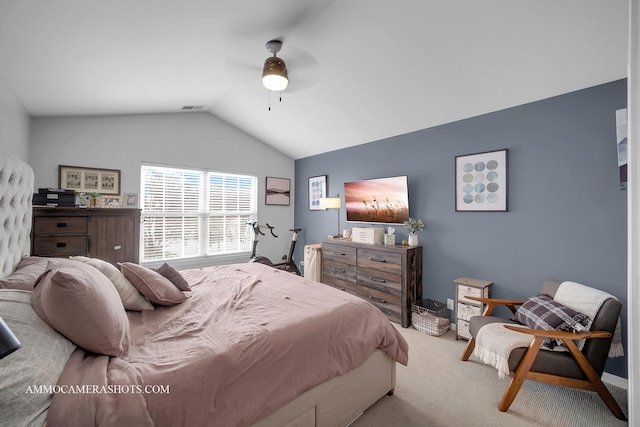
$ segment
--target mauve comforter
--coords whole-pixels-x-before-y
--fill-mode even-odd
[[[181,271],[192,287],[191,298],[177,306],[159,307],[154,311],[130,312],[131,342],[129,354],[124,358],[100,356],[79,349],[72,355],[59,381],[60,385],[96,385],[97,392],[59,393],[54,396],[48,415],[48,426],[191,426],[249,426],[312,387],[361,365],[378,347],[394,360],[406,365],[408,360],[408,347],[406,341],[379,310],[369,303],[342,291],[255,263],[248,263]]]

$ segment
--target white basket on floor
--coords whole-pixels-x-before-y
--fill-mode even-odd
[[[423,333],[434,336],[439,336],[447,332],[450,328],[449,310],[447,309],[445,304],[430,300],[421,300],[412,305],[412,323],[415,329]]]

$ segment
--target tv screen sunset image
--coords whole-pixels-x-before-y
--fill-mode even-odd
[[[409,208],[407,180],[406,176],[364,180],[345,183],[345,200],[347,217],[347,221],[362,222],[389,223],[400,224],[409,218]]]

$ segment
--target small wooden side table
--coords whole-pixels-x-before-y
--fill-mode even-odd
[[[469,326],[469,319],[473,316],[478,316],[483,314],[486,304],[466,298],[470,296],[488,298],[489,292],[492,282],[483,280],[466,277],[461,277],[453,281],[456,287],[456,308],[455,312],[456,334],[456,339],[470,339]]]

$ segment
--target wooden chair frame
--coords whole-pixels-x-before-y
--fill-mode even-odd
[[[502,412],[507,411],[520,390],[525,380],[530,380],[598,392],[597,393],[616,417],[627,422],[627,417],[590,363],[575,344],[573,340],[605,338],[611,337],[611,333],[607,331],[586,331],[577,333],[561,331],[540,330],[505,324],[504,328],[532,335],[534,338],[525,353],[514,372],[510,374],[511,379],[497,408]],[[543,340],[547,337],[562,340],[587,379],[583,380],[545,373],[530,371],[534,361],[540,350]],[[526,301],[473,297],[466,297],[487,304],[483,316],[491,316],[496,306],[501,305],[508,307],[511,312],[515,314],[517,307]],[[467,361],[475,348],[475,338],[471,337],[461,357],[461,361]]]

